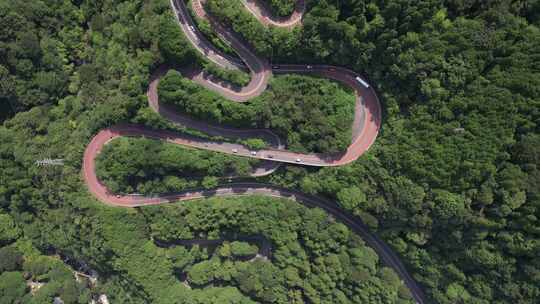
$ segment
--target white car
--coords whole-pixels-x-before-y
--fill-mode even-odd
[[[301,162],[301,160],[302,159],[298,158],[297,157],[296,162]]]
[[[232,150],[233,153],[237,153],[239,151],[235,148],[233,149]]]
[[[116,198],[120,198],[121,197],[118,193],[116,196]]]
[[[307,69],[311,69],[314,67],[310,65],[307,65],[306,67]]]
[[[254,151],[253,152],[252,150],[251,155],[256,155],[258,153]]]
[[[273,69],[279,69],[281,67],[277,66],[273,66]]]
[[[194,26],[191,26],[190,24],[189,28],[191,31],[195,31],[195,30]]]

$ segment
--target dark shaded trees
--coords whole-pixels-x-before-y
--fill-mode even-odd
[[[309,209],[295,202],[254,196],[243,198],[228,199],[214,198],[209,200],[189,202],[183,205],[146,208],[143,212],[147,219],[153,223],[152,236],[162,240],[187,239],[191,236],[216,238],[238,235],[260,235],[272,242],[272,260],[257,258],[250,260],[244,259],[255,254],[257,247],[243,241],[225,242],[216,249],[206,248],[208,255],[197,254],[201,249],[196,245],[189,251],[179,246],[168,249],[177,256],[176,252],[182,252],[189,262],[181,264],[182,271],[186,271],[188,281],[196,286],[223,285],[233,285],[246,296],[261,303],[288,303],[304,298],[323,303],[361,303],[367,301],[381,301],[410,303],[410,296],[399,291],[402,284],[392,270],[381,267],[377,254],[342,224],[336,222],[320,209]],[[174,221],[180,214],[185,218],[180,228]]]
[[[385,108],[383,129],[370,153],[349,166],[316,170],[289,166],[269,177],[271,182],[338,199],[345,207],[365,221],[396,249],[435,303],[535,303],[539,297],[538,228],[539,208],[538,135],[538,16],[535,2],[525,2],[517,11],[509,0],[490,3],[449,1],[312,1],[303,28],[289,32],[273,29],[257,30],[248,20],[234,29],[251,32],[244,35],[263,54],[272,55],[273,61],[333,63],[366,73],[380,94]],[[89,197],[80,180],[81,157],[88,140],[98,129],[135,118],[158,123],[147,109],[144,94],[150,71],[169,57],[182,63],[185,45],[172,43],[169,49],[160,48],[159,38],[178,35],[173,26],[159,27],[163,23],[174,23],[167,1],[116,1],[45,2],[0,1],[0,91],[1,113],[10,112],[0,131],[0,195],[2,246],[16,240],[30,242],[43,252],[54,250],[68,252],[108,275],[102,287],[114,303],[135,303],[162,302],[167,303],[207,303],[210,295],[222,302],[234,301],[244,303],[282,298],[283,287],[290,302],[308,298],[332,303],[381,301],[408,297],[404,286],[395,289],[393,276],[380,270],[376,257],[343,229],[313,212],[301,212],[291,207],[283,208],[264,202],[254,209],[213,200],[214,208],[168,210],[146,219],[140,212],[104,208]],[[150,235],[166,236],[170,239],[219,234],[222,230],[248,232],[271,231],[277,248],[270,266],[263,266],[271,281],[263,281],[255,268],[242,272],[257,285],[243,279],[248,296],[235,286],[195,289],[190,292],[174,277],[175,268],[184,268],[208,259],[213,254],[204,249],[188,249],[171,257],[150,242]],[[46,157],[65,158],[64,167],[44,169],[34,166],[36,160]],[[218,281],[237,285],[229,266],[217,274]],[[17,284],[1,290],[24,291],[19,275],[0,275]],[[63,284],[45,288],[44,299],[58,292]],[[45,274],[52,270],[41,265],[31,267],[38,273]],[[223,107],[227,120],[236,109],[230,105]],[[74,295],[73,286],[67,283],[65,289]],[[276,215],[287,220],[278,226]],[[277,294],[266,286],[277,286]],[[295,232],[301,230],[310,231],[309,235]]]
[[[149,139],[138,138],[120,138],[107,145],[97,159],[96,167],[98,176],[107,186],[110,190],[116,193],[132,193],[153,194],[176,192],[187,189],[200,187],[211,188],[216,187],[219,181],[217,177],[231,176],[247,176],[253,172],[258,162],[257,160],[232,156],[195,149],[188,148]]]
[[[272,8],[274,14],[278,16],[287,16],[291,15],[294,10],[296,2],[296,0],[264,0],[264,2]]]
[[[20,303],[26,293],[27,289],[26,283],[23,276],[21,272],[4,272],[0,274],[0,300],[2,303],[11,304]]]
[[[19,269],[22,264],[23,258],[22,254],[15,248],[7,246],[0,248],[0,273],[6,271],[14,271]]]

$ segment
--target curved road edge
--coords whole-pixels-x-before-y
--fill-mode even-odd
[[[270,66],[266,60],[260,58],[232,32],[213,20],[213,18],[206,13],[200,0],[193,0],[192,3],[195,14],[210,21],[214,29],[222,38],[230,43],[251,70],[254,77],[248,86],[239,91],[223,87],[199,75],[191,77],[192,80],[221,95],[233,101],[243,102],[262,94],[272,73],[291,73],[312,74],[336,80],[353,89],[356,96],[356,102],[352,130],[353,135],[351,143],[346,151],[340,153],[324,154],[319,153],[305,154],[296,153],[281,149],[277,151],[273,150],[265,150],[253,155],[250,151],[242,151],[242,156],[260,158],[263,154],[272,156],[271,160],[280,162],[316,166],[338,166],[347,164],[357,159],[371,147],[377,137],[381,123],[381,111],[379,99],[374,90],[371,86],[360,83],[357,79],[362,79],[361,75],[345,68],[326,65],[305,65],[275,64]],[[213,47],[196,28],[183,0],[170,0],[172,8],[180,27],[191,44],[208,59],[226,67],[235,64]],[[148,95],[150,104],[158,104],[157,85],[149,87]],[[259,1],[251,1],[253,6]],[[240,151],[241,147],[233,148]]]
[[[368,227],[359,219],[340,208],[335,202],[325,198],[309,195],[299,191],[287,189],[277,186],[260,183],[231,183],[207,190],[195,189],[170,194],[151,197],[144,197],[132,195],[118,197],[107,193],[105,196],[99,196],[101,201],[108,205],[118,207],[130,207],[130,208],[178,202],[192,200],[205,199],[217,196],[226,197],[258,195],[293,200],[310,208],[319,208],[325,211],[344,224],[361,237],[369,247],[373,248],[380,258],[383,264],[393,269],[398,275],[410,291],[416,303],[423,304],[428,303],[422,290],[406,269],[399,257],[387,244],[374,233],[370,232]]]
[[[260,195],[291,199],[301,203],[308,207],[319,207],[341,221],[365,240],[368,245],[374,249],[381,258],[384,264],[394,269],[409,289],[417,303],[425,304],[426,302],[423,292],[401,262],[396,253],[375,234],[370,232],[366,225],[358,219],[343,210],[333,201],[323,198],[309,195],[299,191],[291,190],[271,185],[256,183],[235,183],[208,190],[196,189],[150,197],[135,195],[116,195],[109,192],[105,185],[100,182],[95,173],[95,158],[100,152],[103,146],[114,138],[122,136],[143,136],[163,140],[177,144],[189,146],[204,144],[201,139],[194,137],[190,139],[184,138],[177,138],[175,132],[151,130],[138,125],[118,125],[99,132],[92,140],[84,152],[83,165],[83,177],[91,193],[100,201],[109,206],[130,207],[136,207],[162,204],[183,201],[208,198],[215,196],[229,196]]]
[[[277,27],[287,28],[291,28],[301,24],[303,16],[306,10],[306,0],[297,0],[293,11],[291,15],[285,17],[281,17],[273,15],[271,11],[267,5],[260,0],[242,0],[244,5],[250,13],[251,13],[265,25],[269,25]]]
[[[396,253],[375,234],[371,233],[365,224],[355,217],[340,209],[336,203],[327,199],[308,195],[301,192],[264,184],[250,183],[239,183],[226,185],[210,190],[187,190],[182,192],[151,197],[132,195],[114,195],[99,181],[95,173],[95,159],[104,145],[114,138],[121,136],[142,136],[163,140],[177,144],[225,153],[232,154],[231,144],[219,142],[211,142],[169,131],[153,130],[137,125],[117,125],[101,131],[94,137],[84,152],[83,167],[83,177],[91,193],[102,202],[110,206],[135,207],[160,204],[219,196],[260,195],[291,199],[299,202],[308,207],[318,207],[328,212],[362,237],[377,253],[384,264],[394,269],[409,289],[417,303],[426,303],[425,297],[421,289],[404,267]],[[381,112],[379,100],[372,87],[359,85],[358,74],[348,69],[322,65],[277,65],[271,66],[268,62],[257,57],[228,31],[222,27],[218,27],[227,40],[232,40],[235,48],[252,72],[252,82],[240,93],[213,85],[212,89],[235,101],[245,101],[261,93],[265,88],[272,71],[276,73],[314,73],[343,82],[354,89],[357,95],[357,103],[353,131],[353,141],[346,151],[337,155],[319,154],[300,154],[282,150],[262,150],[253,155],[251,150],[245,156],[281,162],[315,166],[340,166],[354,161],[372,145],[376,138],[381,124]],[[190,41],[206,56],[227,66],[231,62],[212,50],[210,44],[198,36],[187,13],[183,0],[171,0],[171,4],[182,29]],[[155,100],[157,104],[157,87],[158,77],[148,89],[149,102],[152,106],[152,96],[156,96]],[[195,77],[196,81],[204,82],[206,87],[209,83]],[[152,107],[157,113],[162,113],[159,108]],[[178,10],[178,1],[183,4]],[[232,64],[233,69],[239,65]]]

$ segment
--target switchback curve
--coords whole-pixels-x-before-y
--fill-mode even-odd
[[[358,80],[359,74],[345,68],[323,65],[272,65],[266,60],[259,57],[233,33],[215,21],[204,12],[202,0],[192,0],[194,11],[199,17],[208,19],[219,36],[230,43],[244,63],[239,62],[234,58],[227,56],[216,49],[196,30],[183,0],[171,0],[171,5],[182,30],[195,48],[211,61],[225,68],[236,69],[250,69],[252,77],[251,82],[245,87],[238,91],[223,87],[197,74],[191,76],[192,80],[234,101],[243,102],[260,94],[264,91],[272,73],[294,73],[315,74],[336,80],[352,88],[357,96],[356,101],[352,143],[345,152],[334,154],[303,154],[286,151],[280,141],[268,130],[241,130],[207,125],[173,112],[158,102],[157,83],[166,70],[163,66],[154,73],[147,93],[150,107],[172,121],[210,133],[227,137],[244,136],[261,136],[275,140],[272,148],[258,151],[254,155],[246,146],[229,143],[206,141],[199,138],[164,130],[152,130],[143,126],[122,124],[100,131],[91,141],[84,152],[83,165],[83,177],[91,193],[102,202],[112,206],[135,207],[198,199],[214,196],[261,195],[292,199],[310,207],[317,207],[323,209],[341,221],[358,234],[377,252],[384,264],[394,269],[408,287],[417,303],[425,303],[425,298],[421,289],[407,271],[394,252],[359,220],[341,209],[333,202],[320,197],[311,196],[300,192],[270,185],[249,183],[224,185],[211,190],[198,189],[150,197],[135,195],[116,195],[110,192],[98,179],[95,173],[95,159],[104,145],[114,138],[122,136],[143,136],[203,149],[273,161],[275,163],[293,163],[312,166],[338,166],[347,164],[355,160],[372,145],[378,133],[381,121],[381,109],[377,96],[371,86],[362,85]],[[300,23],[305,6],[304,0],[299,0],[295,13],[301,12],[286,19],[263,17],[269,13],[257,0],[243,0],[246,7],[265,24],[290,27]]]

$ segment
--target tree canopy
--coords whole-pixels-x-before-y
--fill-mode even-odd
[[[174,105],[177,110],[191,115],[203,120],[231,126],[251,128],[269,128],[286,140],[287,147],[293,151],[308,152],[343,152],[350,145],[352,134],[352,123],[354,114],[355,96],[350,90],[334,82],[319,78],[296,75],[275,76],[270,82],[269,89],[260,96],[255,98],[247,104],[239,104],[225,99],[217,94],[202,87],[181,76],[180,72],[172,70],[160,81],[159,88],[160,102],[167,104]]]
[[[84,262],[101,274],[99,291],[108,295],[111,303],[250,303],[259,302],[378,303],[411,302],[408,290],[397,282],[395,274],[381,266],[377,255],[342,225],[319,210],[310,210],[289,202],[252,197],[225,200],[215,199],[184,204],[128,210],[104,207],[88,194],[79,174],[84,149],[96,131],[120,122],[137,122],[161,128],[171,127],[148,108],[145,94],[151,72],[167,60],[182,63],[199,61],[176,25],[168,1],[116,0],[94,1],[0,0],[0,115],[0,246],[4,256],[0,278],[0,303],[26,302],[30,294],[24,276],[48,282],[34,299],[47,303],[60,294],[72,303],[89,303],[87,288],[73,283],[72,272],[55,258],[56,254]],[[539,128],[540,108],[538,64],[540,42],[538,1],[377,1],[331,0],[309,1],[302,27],[290,31],[263,27],[236,1],[208,0],[211,12],[274,62],[336,64],[366,74],[383,102],[383,126],[374,146],[362,158],[345,167],[316,169],[286,165],[263,181],[334,199],[344,208],[359,217],[395,249],[433,303],[536,303],[540,295],[539,224],[540,213]],[[165,249],[154,245],[153,236],[172,240],[227,236],[232,231],[247,234],[263,234],[272,241],[272,259],[252,262],[221,255],[202,247]],[[140,164],[149,173],[142,178],[126,174],[132,190],[156,177],[170,176]],[[205,286],[190,286],[189,270],[202,262],[200,280]],[[295,76],[281,87],[297,88],[293,81],[325,87],[326,81],[310,80]],[[39,167],[34,163],[45,158],[64,158],[64,166]],[[183,80],[171,92],[184,86],[205,97],[211,94]],[[137,164],[137,155],[117,156],[116,161],[126,161],[127,167]],[[209,160],[202,152],[194,157],[177,147],[170,154]],[[217,177],[201,171],[207,187],[215,185]],[[284,138],[296,127],[276,119],[285,126]],[[222,103],[220,98],[208,97],[208,107]],[[220,119],[234,119],[227,111]],[[286,108],[296,110],[296,99]],[[223,110],[236,105],[223,104]]]

